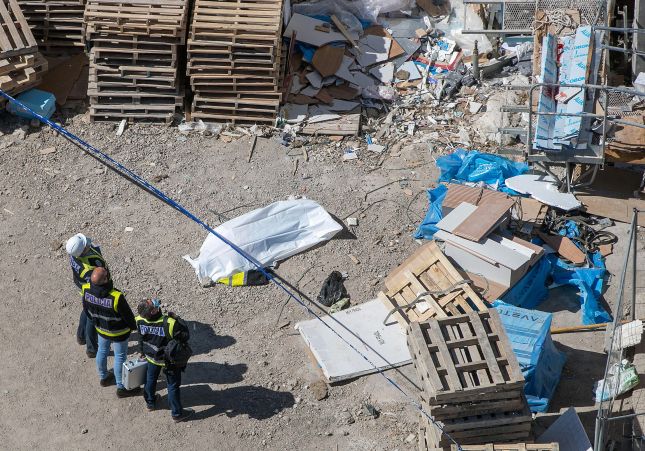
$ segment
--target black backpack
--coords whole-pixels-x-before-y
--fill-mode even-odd
[[[165,347],[164,355],[166,364],[167,366],[177,368],[183,368],[187,366],[188,361],[193,354],[192,348],[190,346],[187,341],[180,341],[172,338]],[[164,327],[167,331],[167,316],[164,320]],[[183,321],[177,318],[176,321]]]

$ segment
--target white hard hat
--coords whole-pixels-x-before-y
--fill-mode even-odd
[[[89,239],[84,235],[79,233],[68,239],[66,245],[66,249],[67,253],[75,257],[79,257],[83,252],[85,248],[89,243]]]

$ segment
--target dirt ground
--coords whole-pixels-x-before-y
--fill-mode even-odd
[[[275,286],[240,288],[219,287],[203,288],[182,255],[195,255],[206,235],[200,227],[108,170],[48,129],[28,129],[23,140],[20,122],[0,113],[0,211],[0,289],[1,293],[0,397],[3,415],[0,437],[1,449],[129,449],[139,438],[149,442],[149,447],[199,449],[398,450],[415,449],[418,417],[413,407],[378,374],[329,387],[327,399],[317,401],[310,386],[322,378],[293,325],[310,316]],[[354,303],[371,300],[380,289],[383,278],[418,246],[411,235],[426,211],[425,189],[434,185],[438,175],[433,161],[444,149],[419,145],[403,147],[401,154],[376,165],[380,155],[359,154],[359,160],[341,162],[343,146],[308,144],[308,162],[300,149],[281,146],[276,139],[259,138],[251,163],[247,162],[249,137],[227,143],[200,135],[184,137],[174,128],[136,124],[116,138],[113,124],[88,124],[80,114],[68,122],[69,129],[149,180],[156,178],[158,187],[212,225],[229,218],[292,195],[302,195],[316,201],[337,217],[358,216],[360,224],[352,232],[283,262],[276,272],[314,299],[325,277],[333,270],[349,273],[346,285]],[[73,283],[63,241],[81,231],[100,245],[113,273],[116,288],[123,290],[132,307],[145,297],[156,296],[190,323],[195,354],[184,375],[183,402],[197,411],[191,422],[173,425],[166,406],[164,382],[159,383],[163,409],[148,414],[141,398],[117,399],[114,387],[100,388],[94,362],[75,341],[75,331],[81,307],[79,294]],[[557,412],[575,404],[592,409],[592,382],[604,368],[601,334],[559,336],[557,340],[570,357],[551,412]],[[560,289],[552,298],[557,323],[579,324],[579,311],[553,300],[575,298],[575,291]],[[393,370],[390,375],[414,396],[413,386]],[[362,410],[367,401],[381,413],[374,419]],[[409,365],[400,371],[409,378],[415,377]],[[393,184],[372,193],[366,193],[389,182]],[[40,151],[52,147],[56,150],[43,156]],[[348,254],[356,256],[361,264],[355,264]]]

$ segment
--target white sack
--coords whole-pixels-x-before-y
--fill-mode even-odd
[[[229,221],[217,227],[215,231],[255,258],[263,266],[272,266],[277,262],[310,248],[319,243],[330,239],[343,228],[316,202],[306,199],[279,201],[262,208],[257,209]],[[239,272],[257,269],[254,265],[214,235],[209,234],[201,247],[199,255],[196,259],[192,259],[187,255],[183,257],[193,266],[201,283],[206,284]]]

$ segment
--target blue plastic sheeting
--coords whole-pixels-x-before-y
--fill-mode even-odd
[[[427,194],[429,201],[429,208],[423,221],[413,236],[418,239],[424,238],[429,240],[432,239],[434,234],[439,230],[435,225],[443,218],[442,209],[442,204],[448,190],[445,185],[441,185],[431,190],[427,190]]]
[[[444,182],[448,182],[455,181],[459,183],[470,182],[476,183],[482,182],[491,188],[513,194],[518,194],[505,186],[505,179],[523,174],[528,170],[528,164],[522,163],[514,162],[498,155],[483,153],[476,151],[469,151],[459,148],[454,153],[438,158],[436,163],[442,172],[439,181]]]
[[[55,111],[56,107],[56,100],[54,95],[48,92],[36,89],[31,89],[15,97],[20,102],[32,110],[45,118],[49,119]],[[16,116],[28,119],[34,119],[35,117],[26,110],[18,106],[16,103],[10,102],[7,107],[8,112]]]
[[[524,390],[531,412],[544,412],[548,410],[549,403],[559,382],[562,370],[566,360],[566,354],[557,350],[551,338],[550,329],[553,314],[515,307],[497,300],[493,304],[500,316],[501,321],[508,337],[525,379]]]
[[[531,309],[536,307],[548,298],[548,289],[546,285],[546,281],[551,271],[551,264],[546,257],[542,257],[510,290],[500,298],[504,303],[526,308]]]
[[[555,254],[551,254],[547,256],[551,264],[553,281],[556,284],[572,285],[579,288],[581,299],[582,324],[586,325],[611,322],[613,317],[600,305],[600,298],[603,291],[604,277],[606,270],[600,251],[590,255],[592,267],[585,268],[573,266],[566,263]]]

